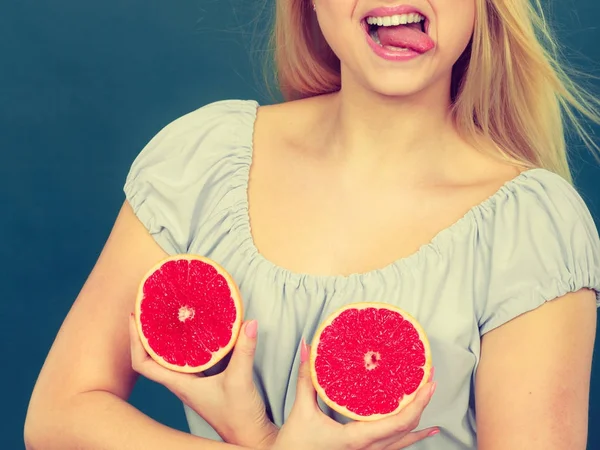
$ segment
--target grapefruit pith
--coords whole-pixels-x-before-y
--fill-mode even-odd
[[[201,372],[213,366],[229,353],[236,341],[240,330],[243,314],[241,298],[237,285],[225,269],[215,262],[207,258],[195,255],[173,255],[159,262],[142,278],[136,299],[135,312],[135,319],[140,337],[145,349],[154,360],[165,367],[178,372],[195,373]]]
[[[353,420],[370,421],[380,419],[397,413],[411,401],[420,387],[428,382],[431,369],[431,355],[429,342],[421,325],[411,316],[400,308],[381,303],[355,303],[343,307],[328,317],[320,326],[313,339],[310,357],[311,377],[316,390],[322,400],[335,411]]]

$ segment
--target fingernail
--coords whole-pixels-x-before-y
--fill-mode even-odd
[[[427,436],[427,437],[431,437],[436,435],[440,433],[440,430],[439,429],[435,429],[431,431]]]
[[[245,332],[246,336],[252,339],[256,338],[257,334],[257,332],[258,324],[256,320],[252,320],[246,324],[245,328]]]
[[[304,338],[302,338],[301,345],[300,358],[300,362],[303,363],[308,360],[309,356],[308,349],[306,342]]]
[[[434,377],[435,371],[435,367],[431,367],[429,379],[429,381],[432,381]]]
[[[430,397],[433,396],[433,395],[435,391],[437,386],[437,382],[433,381],[430,390]]]

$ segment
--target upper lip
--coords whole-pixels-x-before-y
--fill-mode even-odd
[[[363,20],[365,20],[369,17],[381,17],[397,15],[404,14],[417,13],[421,15],[427,19],[427,17],[422,11],[415,7],[411,5],[396,5],[398,6],[385,7],[381,7],[375,8],[369,11],[364,15]]]

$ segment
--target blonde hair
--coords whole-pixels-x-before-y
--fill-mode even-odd
[[[600,124],[600,102],[577,85],[562,65],[559,56],[559,48],[546,21],[540,0],[477,0],[477,12],[475,30],[470,44],[454,67],[451,91],[454,119],[458,129],[467,140],[479,148],[493,151],[495,155],[524,168],[541,167],[552,171],[571,181],[565,137],[565,121],[569,122],[585,144],[594,152],[599,150],[579,116]],[[312,0],[276,0],[275,23],[270,46],[275,65],[275,75],[281,92],[286,100],[303,98],[338,91],[341,85],[340,62],[326,42],[319,28],[312,6]]]

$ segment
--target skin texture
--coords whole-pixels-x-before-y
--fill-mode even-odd
[[[591,364],[596,325],[596,308],[594,294],[586,289],[553,301],[490,332],[483,338],[480,363],[476,379],[476,399],[479,448],[483,450],[527,449],[538,450],[582,450],[586,448]]]
[[[163,385],[173,392],[181,401],[205,418],[208,422],[226,442],[242,443],[249,448],[256,449],[270,448],[277,434],[277,428],[268,420],[265,407],[253,381],[253,362],[257,341],[258,322],[254,321],[245,323],[237,341],[227,368],[218,375],[207,377],[181,373],[168,370],[151,358],[145,350],[136,326],[133,316],[129,325],[132,368],[147,378]]]

